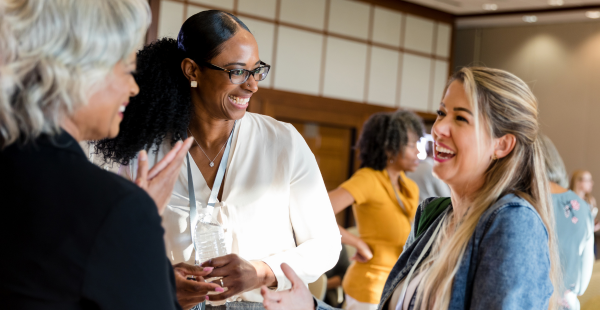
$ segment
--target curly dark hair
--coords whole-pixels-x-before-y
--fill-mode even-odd
[[[419,138],[424,136],[424,126],[421,118],[412,112],[404,110],[400,110],[392,113],[386,112],[373,114],[365,123],[356,147],[360,150],[359,157],[361,161],[361,168],[365,167],[369,167],[376,170],[383,170],[387,165],[388,159],[388,154],[394,156],[403,151],[408,142],[408,131],[416,134]]]
[[[186,58],[190,58],[199,65],[208,62],[221,52],[223,43],[229,39],[241,28],[249,31],[246,25],[232,14],[215,10],[211,10],[198,13],[188,18],[182,26],[177,39],[167,38],[160,39],[144,47],[137,55],[137,70],[135,78],[140,90],[138,95],[131,98],[121,123],[119,135],[115,138],[98,141],[95,145],[95,152],[102,155],[105,161],[128,165],[141,149],[158,151],[158,148],[166,138],[173,144],[185,136],[193,113],[189,82],[182,72],[181,63]]]

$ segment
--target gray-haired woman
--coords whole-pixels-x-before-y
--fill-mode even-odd
[[[178,265],[173,269],[164,254],[163,231],[157,209],[166,205],[184,157],[193,140],[179,142],[166,157],[149,172],[143,160],[147,155],[142,152],[136,185],[114,174],[104,171],[90,163],[77,142],[84,140],[95,140],[116,136],[129,98],[137,94],[139,89],[132,75],[136,66],[135,50],[141,43],[150,21],[149,7],[146,0],[8,0],[0,2],[0,187],[3,211],[0,221],[3,253],[0,257],[0,299],[5,309],[181,309],[175,297],[175,284],[197,291],[220,290],[217,285],[185,280],[188,274],[201,276],[210,272],[194,266]]]

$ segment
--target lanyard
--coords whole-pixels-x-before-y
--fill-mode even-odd
[[[234,121],[233,128],[229,136],[226,147],[221,160],[208,202],[201,207],[205,208],[210,208],[211,214],[214,209],[226,170],[233,135],[237,121]],[[196,249],[195,234],[195,229],[197,221],[197,215],[196,200],[191,169],[189,155],[189,151],[186,155],[188,179],[188,187],[190,207],[189,220],[189,226],[194,249]]]
[[[402,310],[407,289],[414,272],[423,258],[425,254],[430,248],[436,237],[446,218],[446,214],[438,224],[435,230],[416,261],[413,266],[410,270],[409,273],[404,281],[400,297],[396,306],[395,310]]]
[[[391,183],[393,189],[397,200],[401,209],[406,216],[409,217],[409,214],[401,200],[399,195],[397,191],[392,178],[389,174],[389,172],[388,171],[388,175],[390,179]]]

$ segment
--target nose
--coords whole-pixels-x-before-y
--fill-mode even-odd
[[[447,118],[438,118],[435,122],[432,127],[432,135],[435,141],[442,137],[450,137],[450,126],[449,121],[446,120],[449,118],[445,117]]]
[[[140,90],[138,85],[134,77],[131,77],[130,90],[130,97],[134,97],[138,94]]]
[[[255,80],[254,75],[250,75],[246,81],[242,84],[242,88],[249,91],[253,93],[256,93],[258,90],[258,82]]]

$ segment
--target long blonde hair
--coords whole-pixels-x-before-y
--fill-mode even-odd
[[[549,309],[557,309],[557,287],[560,282],[560,269],[554,229],[554,217],[550,197],[550,193],[546,176],[543,155],[538,137],[539,130],[537,100],[529,88],[521,79],[510,73],[502,70],[480,67],[468,67],[460,70],[451,77],[448,86],[454,81],[461,82],[474,110],[476,130],[479,142],[483,134],[488,134],[492,138],[498,138],[510,133],[516,137],[515,147],[510,154],[491,163],[484,175],[485,181],[483,185],[474,195],[468,212],[454,234],[437,249],[434,260],[429,268],[419,289],[418,301],[421,309],[447,309],[450,303],[453,281],[468,243],[472,236],[482,214],[501,197],[509,193],[513,193],[527,200],[538,212],[549,233],[549,241],[551,268],[550,278],[555,288]]]
[[[577,170],[573,172],[573,173],[569,183],[569,189],[577,193],[576,188],[576,184],[578,180],[580,180],[585,173],[589,173],[591,174],[589,171],[585,170]],[[585,193],[584,199],[592,208],[596,207],[596,202],[595,198],[590,194],[592,193]]]

